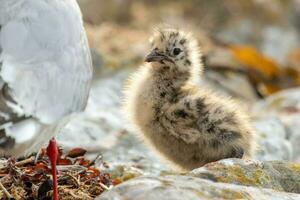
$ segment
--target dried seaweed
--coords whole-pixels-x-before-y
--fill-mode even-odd
[[[4,158],[0,159],[0,199],[7,199],[12,198],[17,200],[25,199],[29,200],[34,199],[44,200],[51,199],[52,188],[51,171],[50,163],[46,153],[45,149],[42,149],[40,154],[23,158],[17,160],[12,158]],[[60,199],[64,200],[71,199],[93,199],[98,196],[104,191],[112,187],[117,182],[110,179],[110,175],[95,168],[95,160],[90,161],[84,157],[86,150],[79,148],[75,148],[64,154],[63,150],[59,148],[59,157],[57,161],[58,165],[57,167],[58,175],[58,187]]]

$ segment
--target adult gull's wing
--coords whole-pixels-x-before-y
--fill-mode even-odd
[[[0,52],[1,50],[0,61],[2,64],[0,73],[2,86],[7,86],[6,90],[11,101],[6,101],[7,105],[11,108],[13,113],[22,118],[33,120],[38,124],[53,126],[69,115],[83,110],[86,105],[92,77],[92,65],[87,41],[79,8],[75,0],[8,0],[0,0]],[[16,137],[12,131],[10,131],[11,137]],[[39,127],[36,132],[42,132]]]

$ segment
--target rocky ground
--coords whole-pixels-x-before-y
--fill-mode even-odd
[[[130,199],[145,200],[158,199],[165,200],[170,199],[174,200],[216,199],[290,199],[300,199],[298,194],[300,189],[299,178],[299,165],[295,164],[278,161],[271,162],[245,161],[235,159],[231,159],[209,164],[204,167],[194,170],[187,174],[183,175],[143,176],[124,183],[99,197],[98,200],[111,199]]]
[[[249,1],[245,5],[239,1],[212,1],[201,6],[202,11],[209,10],[212,15],[201,16],[201,12],[194,13],[189,3],[183,5],[166,0],[159,8],[162,12],[150,13],[155,9],[147,0],[144,5],[133,0],[119,1],[112,5],[108,3],[103,5],[101,12],[94,12],[99,2],[109,2],[94,0],[79,0],[83,11],[95,68],[95,73],[92,90],[86,111],[76,119],[72,120],[58,137],[60,143],[66,150],[78,146],[87,149],[91,158],[100,153],[108,166],[103,166],[102,162],[98,164],[99,169],[110,172],[112,177],[118,177],[120,184],[103,193],[98,199],[188,199],[300,199],[300,59],[299,38],[300,28],[298,20],[300,3],[296,0],[280,1]],[[156,155],[151,151],[135,136],[134,131],[122,116],[120,109],[124,82],[132,71],[140,64],[148,48],[147,41],[149,34],[149,27],[162,19],[183,24],[187,21],[202,46],[206,68],[200,87],[204,85],[211,87],[225,95],[229,95],[241,102],[251,115],[253,124],[257,131],[259,148],[252,160],[229,159],[209,164],[185,174],[180,174],[171,170],[166,164],[160,162]],[[124,8],[122,13],[116,12],[120,7]],[[213,17],[221,18],[225,21],[216,21]],[[227,6],[214,6],[223,3]],[[127,2],[126,6],[119,2]],[[182,10],[178,10],[179,6],[183,6]],[[113,23],[107,19],[114,19]]]

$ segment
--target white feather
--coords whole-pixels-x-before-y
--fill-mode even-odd
[[[73,113],[82,111],[86,105],[92,77],[92,67],[89,49],[84,29],[80,10],[75,0],[0,0],[0,49],[2,49],[0,60],[2,64],[0,75],[4,82],[6,82],[11,90],[11,94],[18,107],[23,110],[14,110],[18,113],[23,113],[27,116],[33,116],[38,122],[45,126],[57,127],[64,118]],[[43,129],[39,130],[30,122],[31,126],[24,126],[24,135],[27,131],[41,134]],[[20,130],[14,132],[15,128],[10,128],[10,135],[14,137],[19,137]],[[34,138],[28,137],[24,140],[20,140],[16,139],[16,141],[30,141]],[[53,134],[46,135],[44,141],[46,142]],[[33,137],[37,134],[31,134]]]

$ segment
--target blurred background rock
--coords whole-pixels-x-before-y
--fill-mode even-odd
[[[193,32],[198,39],[203,51],[203,61],[206,67],[203,80],[199,85],[204,84],[214,88],[220,92],[238,99],[244,107],[248,109],[259,135],[259,149],[255,158],[262,161],[271,160],[288,160],[300,162],[300,31],[300,0],[249,0],[245,1],[235,0],[188,0],[184,1],[176,0],[77,0],[82,10],[92,54],[95,71],[93,86],[86,111],[67,126],[59,137],[60,144],[66,148],[70,147],[79,146],[86,148],[92,156],[101,153],[112,169],[119,169],[118,173],[123,173],[125,168],[134,168],[132,174],[157,174],[169,169],[166,165],[160,163],[155,156],[135,137],[131,128],[122,117],[120,109],[122,97],[122,87],[130,72],[143,63],[143,58],[149,49],[148,40],[152,30],[157,25],[165,24]]]

